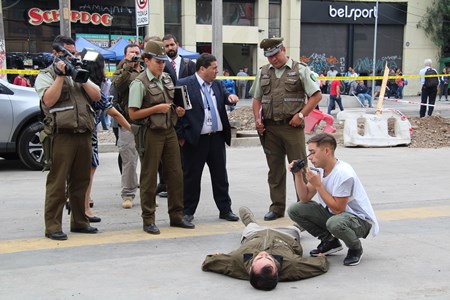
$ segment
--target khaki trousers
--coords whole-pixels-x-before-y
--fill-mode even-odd
[[[45,217],[45,232],[50,233],[62,231],[62,216],[66,198],[65,189],[67,180],[68,195],[72,212],[71,215],[71,228],[84,228],[90,225],[85,216],[85,193],[90,181],[90,175],[92,151],[92,132],[85,133],[69,134],[56,134],[54,138],[52,151],[52,165],[47,177],[46,185],[45,206],[44,219]]]
[[[145,135],[145,147],[144,154],[141,158],[140,191],[143,225],[149,225],[155,223],[155,215],[156,205],[155,201],[157,184],[158,165],[162,159],[164,169],[164,174],[167,186],[168,200],[168,210],[170,221],[175,222],[181,221],[183,214],[183,177],[178,139],[174,128],[166,129],[152,129],[148,128]]]
[[[293,127],[288,124],[282,124],[280,125],[265,125],[266,130],[264,134],[264,145],[263,145],[269,170],[268,175],[268,181],[270,192],[270,196],[272,203],[269,210],[284,217],[286,205],[286,155],[289,163],[293,160],[306,158],[306,148],[304,132],[303,128],[297,127]]]

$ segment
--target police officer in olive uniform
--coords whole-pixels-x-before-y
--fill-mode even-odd
[[[149,41],[146,45],[142,56],[147,67],[145,71],[137,76],[130,86],[128,110],[131,120],[135,122],[134,131],[136,135],[136,143],[138,148],[144,147],[144,152],[140,153],[141,159],[140,193],[143,223],[143,231],[152,234],[159,234],[160,230],[155,223],[157,176],[159,163],[162,159],[167,183],[168,201],[168,211],[170,219],[170,226],[192,229],[196,226],[183,218],[183,175],[181,165],[181,159],[177,136],[174,127],[179,117],[183,116],[185,112],[184,108],[174,106],[173,102],[174,94],[174,85],[169,75],[163,72],[167,58],[165,48],[162,42],[156,41]],[[139,131],[135,129],[139,124]]]
[[[64,206],[66,202],[65,188],[67,183],[70,205],[72,210],[70,228],[71,232],[88,233],[97,233],[97,228],[91,227],[85,215],[85,208],[84,204],[86,190],[89,184],[92,150],[92,132],[94,128],[94,116],[91,106],[91,101],[98,101],[101,96],[99,87],[89,80],[85,83],[75,82],[71,76],[66,76],[68,67],[64,61],[56,58],[58,56],[67,56],[57,45],[63,47],[74,55],[76,51],[74,39],[66,36],[57,36],[53,43],[55,60],[53,64],[38,75],[35,84],[35,88],[41,100],[41,107],[44,114],[44,131],[46,135],[44,142],[46,151],[47,163],[50,168],[46,183],[45,210],[45,236],[54,240],[66,240],[67,236],[62,230],[62,215]]]
[[[260,46],[264,51],[264,55],[268,58],[269,64],[265,65],[259,70],[251,90],[253,97],[253,111],[257,130],[261,138],[262,145],[264,150],[269,168],[268,179],[272,204],[269,211],[264,217],[267,222],[284,216],[286,203],[286,154],[289,162],[296,159],[303,159],[306,155],[306,151],[304,131],[304,119],[316,106],[320,102],[322,95],[314,77],[307,65],[295,61],[288,57],[283,42],[283,38],[269,38],[261,41]]]

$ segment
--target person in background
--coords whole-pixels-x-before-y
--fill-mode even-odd
[[[424,77],[420,77],[420,81],[422,86],[421,91],[421,104],[419,114],[420,118],[425,117],[428,110],[428,116],[431,116],[433,112],[436,98],[437,94],[437,84],[431,86],[427,86],[427,83],[433,81],[430,77],[426,78]],[[431,67],[432,63],[432,59],[425,59],[424,62],[425,67],[419,71],[419,75],[425,75],[429,68],[433,70],[435,74],[439,74],[435,69]]]
[[[232,94],[236,94],[235,83],[235,81],[231,79],[223,79],[222,81],[228,93]],[[226,77],[230,76],[230,74],[228,70],[226,69],[223,70],[223,75]],[[235,105],[227,105],[229,109],[230,112],[234,110],[235,109]]]
[[[246,97],[246,90],[247,80],[242,79],[238,79],[237,82],[237,89],[238,95],[241,99],[245,99]],[[236,76],[243,77],[248,77],[249,75],[245,72],[244,68],[241,68],[237,74],[236,75]]]
[[[405,83],[405,79],[403,78],[396,78],[395,81],[397,86],[396,97],[398,99],[403,99],[403,91]],[[404,76],[399,68],[396,71],[396,75],[399,76]]]
[[[368,88],[364,85],[364,81],[362,80],[358,80],[357,83],[356,90],[355,88],[355,93],[359,99],[363,108],[365,105],[365,100],[367,100],[369,108],[372,108],[372,98],[370,94],[368,94]]]
[[[133,133],[119,126],[118,148],[122,162],[121,183],[122,191],[121,189],[122,208],[129,209],[133,207],[133,202],[139,185],[137,171],[137,166],[139,157],[137,152]],[[129,85],[136,77],[145,70],[140,63],[140,50],[138,44],[128,44],[124,50],[124,58],[115,72],[112,81],[112,86],[117,94],[113,100],[115,107],[119,109],[128,121],[130,121],[127,109],[129,98]]]
[[[446,67],[444,67],[442,71],[443,75],[444,76],[440,76],[439,81],[439,100],[440,102],[443,95],[445,96],[445,100],[448,101],[448,89],[449,81],[448,68]]]
[[[331,111],[335,109],[335,103],[337,102],[340,109],[342,111],[344,110],[342,102],[340,85],[341,87],[340,81],[339,79],[335,79],[331,81],[330,90],[330,95],[328,107],[328,114],[331,114]],[[340,74],[336,74],[336,77],[340,77]]]
[[[97,59],[93,62],[87,62],[84,68],[90,72],[90,80],[98,86],[106,92],[102,91],[100,101],[92,103],[92,106],[95,112],[96,120],[96,124],[98,124],[100,115],[104,113],[112,117],[123,129],[130,131],[131,129],[130,125],[122,114],[115,108],[114,108],[105,92],[109,93],[110,81],[108,85],[109,79],[106,78],[105,73],[105,62],[104,57],[100,54],[98,54]],[[91,193],[94,176],[96,170],[99,165],[98,144],[98,140],[96,126],[92,136],[92,153],[91,166],[90,181],[85,196],[85,214],[87,219],[92,223],[101,221],[101,219],[95,215],[91,207],[92,200],[91,199]],[[83,59],[83,52],[82,57]]]
[[[29,79],[25,78],[25,74],[20,74],[14,78],[13,84],[16,85],[27,87],[31,87],[31,83],[30,83]]]

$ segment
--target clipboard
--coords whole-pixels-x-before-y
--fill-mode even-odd
[[[186,84],[182,86],[177,86],[175,87],[174,104],[177,106],[183,107],[185,110],[189,110],[192,109],[192,105],[190,100]]]

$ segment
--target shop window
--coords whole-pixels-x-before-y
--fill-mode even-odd
[[[236,1],[223,0],[223,25],[253,26],[254,26],[255,20],[254,12],[255,10],[255,0]],[[197,0],[196,5],[196,16],[197,14],[196,23],[199,24],[212,24],[212,0]]]
[[[269,37],[280,37],[281,35],[281,0],[270,0],[269,3]]]
[[[164,0],[164,18],[165,24],[164,26],[165,34],[173,34],[178,40],[181,44],[182,39],[181,22],[181,0]]]

